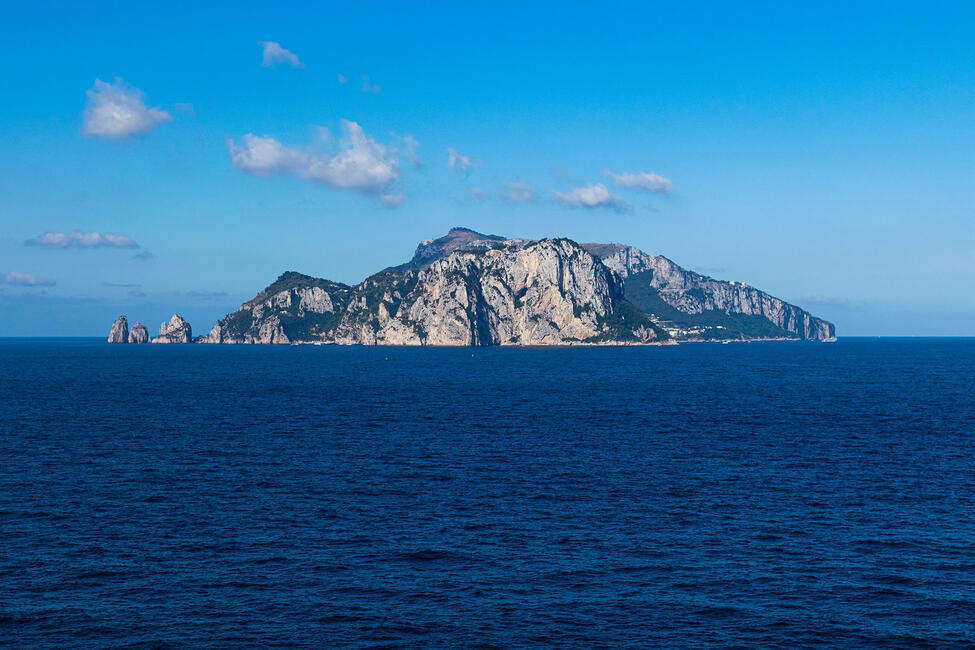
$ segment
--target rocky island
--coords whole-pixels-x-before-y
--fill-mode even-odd
[[[236,311],[217,321],[208,334],[195,340],[203,343],[246,344],[331,343],[338,344],[480,346],[490,345],[659,344],[700,340],[834,340],[835,326],[791,304],[739,282],[723,282],[682,268],[670,260],[619,244],[580,244],[567,239],[509,239],[456,227],[443,237],[421,242],[410,262],[381,271],[353,286],[288,271]],[[175,314],[152,343],[188,343],[194,341],[189,323]],[[124,315],[113,326],[108,342],[126,342]]]

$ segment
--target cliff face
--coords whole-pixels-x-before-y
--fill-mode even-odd
[[[159,336],[151,340],[153,344],[183,344],[192,342],[192,333],[190,324],[186,321],[178,314],[174,314],[168,324],[164,322],[161,324]]]
[[[544,240],[527,245],[496,243],[488,248],[458,248],[444,257],[430,262],[424,270],[387,271],[372,277],[357,288],[336,334],[336,342],[400,345],[553,345],[602,341],[645,342],[668,338],[645,318],[634,319],[632,328],[621,327],[614,317],[624,302],[617,279],[595,258],[570,240]]]
[[[665,257],[649,255],[633,247],[613,244],[583,244],[585,248],[602,259],[603,263],[622,278],[628,298],[681,338],[795,338],[803,340],[827,340],[835,337],[835,328],[831,323],[815,317],[804,310],[740,282],[719,281],[684,269]]]
[[[296,274],[286,274],[240,309],[217,322],[205,342],[230,343],[334,342],[339,344],[476,346],[481,345],[551,345],[581,343],[621,343],[658,342],[668,339],[667,334],[624,300],[618,278],[597,259],[571,240],[507,241],[474,239],[466,236],[463,245],[435,247],[441,257],[418,255],[423,261],[381,271],[353,288]]]
[[[111,328],[107,341],[110,343],[114,343],[119,344],[128,342],[129,334],[127,319],[126,315],[120,315],[114,322]]]

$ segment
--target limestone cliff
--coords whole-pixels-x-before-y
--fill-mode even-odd
[[[585,343],[643,343],[667,341],[668,335],[624,299],[619,278],[595,257],[568,239],[533,241],[523,240],[479,239],[473,231],[464,231],[456,240],[422,243],[413,262],[372,275],[354,288],[289,272],[235,312],[217,322],[205,341],[212,343],[274,343],[307,342],[377,345],[555,345]]]
[[[168,324],[164,321],[161,325],[159,334],[156,338],[152,339],[152,343],[157,344],[183,344],[192,342],[192,333],[190,324],[186,321],[178,314],[174,314]]]
[[[638,311],[626,307],[618,280],[602,263],[571,240],[559,239],[528,243],[494,241],[491,247],[456,248],[441,258],[419,266],[423,269],[389,270],[371,277],[357,287],[336,332],[335,342],[396,345],[558,345],[588,342],[645,342],[665,340],[667,336]]]
[[[107,341],[110,343],[114,343],[119,344],[128,342],[129,333],[127,319],[126,315],[120,315],[114,322],[111,328]]]

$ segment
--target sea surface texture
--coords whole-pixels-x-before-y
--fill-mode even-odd
[[[729,647],[972,647],[975,638],[975,340],[841,340],[837,342],[554,349],[441,349],[280,346],[111,346],[99,340],[0,340],[0,644],[7,647]]]

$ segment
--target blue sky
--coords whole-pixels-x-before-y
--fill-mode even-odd
[[[975,6],[965,3],[698,4],[660,3],[442,5],[413,10],[399,5],[168,4],[37,3],[6,7],[5,99],[0,106],[0,335],[103,335],[119,312],[155,327],[177,310],[201,333],[287,269],[354,284],[373,271],[407,260],[418,242],[458,225],[510,236],[624,242],[718,278],[742,280],[835,321],[840,335],[975,335]]]

